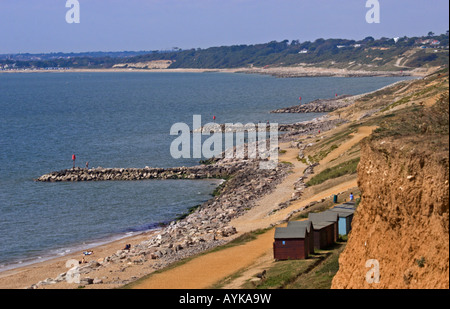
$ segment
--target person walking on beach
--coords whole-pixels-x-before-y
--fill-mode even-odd
[[[73,170],[75,167],[75,165],[76,157],[74,153],[72,156],[73,166]]]
[[[354,198],[352,191],[350,194],[350,202],[352,202]]]

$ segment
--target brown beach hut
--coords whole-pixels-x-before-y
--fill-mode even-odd
[[[314,237],[313,226],[312,221],[308,220],[305,220],[301,221],[289,221],[287,227],[306,227],[306,229],[309,239],[308,238],[309,250],[309,254],[314,254]]]
[[[331,222],[317,222],[313,224],[314,242],[314,248],[319,249],[324,249],[334,243],[334,224]]]
[[[299,259],[304,259],[308,258],[309,252],[309,240],[308,233],[306,227],[280,227],[275,229],[275,233],[273,247],[274,257],[276,260]]]
[[[326,211],[325,212],[315,213],[310,213],[307,218],[312,221],[314,233],[315,248],[322,249],[332,244],[337,241],[338,237],[338,215],[336,212]]]

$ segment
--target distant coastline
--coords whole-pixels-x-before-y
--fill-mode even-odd
[[[0,70],[0,73],[95,73],[130,72],[153,73],[211,73],[215,72],[220,73],[234,73],[255,74],[268,75],[283,78],[314,77],[397,77],[408,76],[423,77],[439,69],[438,67],[433,67],[426,69],[417,69],[406,71],[383,71],[353,70],[333,68],[329,68],[305,66],[296,66],[292,67],[244,68],[210,69],[185,68],[163,69],[146,69],[124,68],[98,69],[76,69],[72,68],[64,69],[53,69],[49,70],[43,69]]]

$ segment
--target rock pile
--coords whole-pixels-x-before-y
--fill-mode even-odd
[[[246,165],[246,161],[238,163],[234,162],[234,164],[202,165],[191,167],[161,168],[105,168],[99,167],[90,169],[82,168],[75,168],[52,172],[41,176],[34,180],[41,182],[58,182],[81,181],[96,181],[119,180],[133,180],[156,179],[194,179],[217,178],[222,178],[235,173]]]
[[[283,138],[292,134],[298,135],[303,134],[318,134],[320,130],[320,132],[324,132],[333,129],[340,124],[347,122],[346,120],[342,119],[328,119],[325,116],[323,117],[316,118],[310,121],[290,124],[279,124],[279,131],[284,132],[288,132],[279,136]]]
[[[340,108],[348,106],[354,103],[354,99],[349,95],[343,95],[330,99],[318,99],[305,104],[302,104],[285,108],[278,109],[271,112],[272,113],[324,113],[333,111]]]

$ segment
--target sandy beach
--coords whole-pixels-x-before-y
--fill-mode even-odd
[[[108,243],[98,246],[86,248],[86,250],[94,252],[88,256],[83,256],[83,251],[75,252],[74,253],[40,262],[34,263],[29,265],[0,272],[0,289],[23,289],[47,278],[53,278],[69,270],[66,266],[66,262],[72,259],[80,261],[85,258],[86,262],[96,261],[112,254],[115,252],[124,248],[126,244],[135,244],[147,239],[153,235],[156,231],[147,231],[137,235],[123,238],[119,240]],[[74,285],[66,285],[62,284],[57,288],[74,288]],[[135,275],[139,275],[137,272]]]

